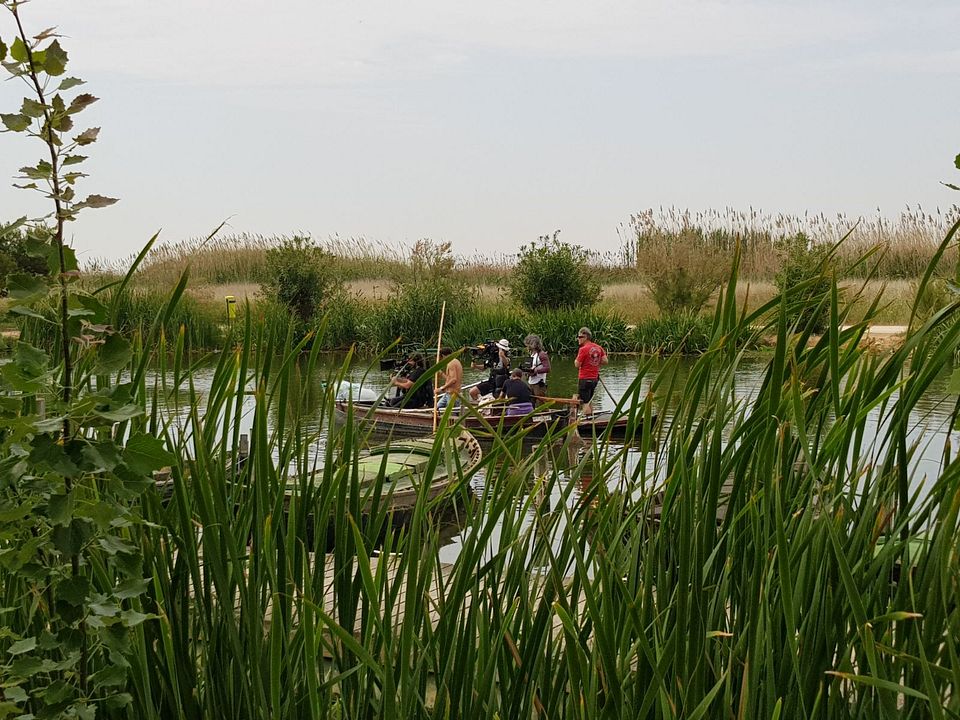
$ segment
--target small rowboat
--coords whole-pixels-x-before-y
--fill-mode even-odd
[[[405,437],[416,437],[432,433],[434,425],[434,414],[432,409],[402,409],[378,405],[374,403],[341,401],[335,404],[336,418],[343,423],[350,416],[376,434]],[[512,416],[497,414],[486,417],[469,414],[451,414],[449,421],[479,437],[489,438],[494,434],[501,436],[512,432],[519,432],[532,439],[543,439],[551,430],[558,432],[569,423],[566,409],[537,412],[524,416]],[[582,435],[600,436],[608,431],[613,438],[623,439],[632,426],[634,437],[639,437],[643,419],[633,420],[627,415],[614,416],[609,412],[599,412],[589,419],[581,419],[577,421],[578,432]]]
[[[357,459],[360,491],[365,506],[369,507],[377,492],[392,510],[410,510],[415,506],[421,492],[426,492],[426,500],[432,501],[454,488],[461,479],[482,460],[482,449],[476,438],[465,430],[456,435],[443,439],[440,458],[433,462],[436,441],[434,437],[390,442],[370,449]]]

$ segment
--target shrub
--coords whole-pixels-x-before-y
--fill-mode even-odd
[[[602,287],[596,272],[588,263],[589,253],[581,247],[563,243],[558,240],[558,232],[551,236],[541,236],[538,242],[521,248],[519,261],[511,276],[511,292],[516,301],[523,307],[532,311],[547,309],[576,308],[593,306],[600,298]]]
[[[371,319],[368,333],[374,346],[382,347],[402,338],[405,342],[422,343],[436,342],[442,306],[446,303],[445,323],[448,327],[456,323],[461,315],[472,310],[475,306],[478,294],[475,287],[464,286],[456,277],[457,264],[448,243],[437,243],[427,240],[419,240],[412,250],[410,266],[396,269],[388,299]]]
[[[566,353],[576,352],[578,345],[576,336],[578,328],[586,326],[590,328],[593,334],[594,341],[604,347],[607,352],[620,352],[631,349],[628,344],[628,331],[626,321],[619,313],[601,310],[579,309],[546,310],[530,315],[528,332],[539,334],[549,352]]]
[[[655,303],[662,313],[669,315],[698,313],[729,274],[731,254],[725,251],[715,242],[692,230],[686,230],[672,235],[648,234],[641,239],[638,234],[636,256],[637,268]]]
[[[827,262],[831,257],[831,246],[814,243],[808,236],[801,232],[777,242],[782,264],[774,279],[779,292],[788,295],[787,317],[789,321],[799,327],[817,333],[822,332],[827,326],[829,315],[829,302],[822,302],[831,291],[832,282],[827,273]]]
[[[333,256],[313,244],[309,238],[297,236],[284,240],[277,246],[266,251],[266,274],[262,284],[262,292],[265,297],[278,301],[291,312],[301,327],[305,327],[317,318],[327,302],[336,295],[341,286]]]

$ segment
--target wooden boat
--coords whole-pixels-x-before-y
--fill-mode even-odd
[[[434,500],[453,488],[462,477],[476,466],[482,460],[482,448],[476,438],[465,429],[444,439],[440,457],[430,472],[431,458],[434,452],[435,438],[401,439],[373,447],[362,453],[357,460],[360,491],[365,507],[369,507],[378,491],[382,499],[393,511],[413,510],[422,487],[427,484],[427,500]],[[170,469],[154,473],[155,484],[165,502],[173,495],[174,483]],[[285,504],[289,504],[292,495],[300,490],[300,482],[292,477],[287,483]],[[246,460],[245,453],[233,471],[239,477]],[[322,470],[311,477],[311,483],[323,480]]]
[[[370,506],[377,492],[392,510],[410,510],[415,506],[421,492],[426,492],[426,500],[434,500],[450,490],[482,460],[482,449],[476,438],[463,429],[459,434],[444,439],[440,457],[431,470],[431,459],[435,451],[436,438],[403,439],[374,447],[362,454],[357,460],[360,490],[365,506]]]
[[[401,409],[365,402],[355,401],[351,404],[346,401],[336,402],[335,410],[338,420],[344,423],[351,413],[355,420],[377,434],[405,437],[416,437],[431,433],[433,429],[434,417],[432,409]],[[451,414],[450,421],[480,438],[488,438],[495,434],[521,433],[532,439],[542,439],[552,430],[556,433],[568,424],[568,411],[564,409],[549,409],[524,416],[509,416],[501,413],[503,406],[496,406],[500,413],[484,417],[473,413]],[[630,428],[634,427],[635,436],[639,438],[642,421],[631,423],[631,418],[626,415],[613,416],[610,411],[596,413],[591,419],[580,418],[577,422],[577,428],[581,436],[599,436],[608,431],[614,439],[623,439]]]

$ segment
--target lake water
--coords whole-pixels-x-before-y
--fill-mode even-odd
[[[924,478],[938,474],[944,442],[951,433],[953,445],[957,445],[957,434],[949,432],[949,421],[954,399],[947,391],[950,369],[946,368],[915,410],[910,427],[910,439],[918,448],[911,472],[914,489],[923,492]],[[659,372],[679,372],[678,385],[682,386],[683,376],[693,365],[692,360],[673,365],[663,362],[651,362],[635,357],[612,357],[602,373],[603,385],[598,387],[594,405],[597,410],[613,408],[637,379],[641,365],[649,368],[640,385],[645,389]],[[735,376],[735,395],[741,402],[749,402],[758,392],[770,357],[766,356],[742,362]],[[298,399],[316,397],[314,416],[303,417],[307,430],[317,431],[314,452],[322,459],[326,432],[321,423],[320,384],[328,375],[323,369],[311,382],[311,387],[301,388]],[[555,397],[571,397],[576,391],[576,371],[570,357],[554,357],[548,394]],[[348,379],[380,393],[388,387],[389,373],[369,369],[368,363],[361,361],[348,371]],[[457,533],[455,527],[449,534],[451,543],[441,551],[441,560],[451,561],[458,551]],[[212,368],[208,371],[199,371],[195,378],[197,389],[203,393],[214,373]],[[634,471],[639,453],[628,450],[623,468],[627,472]],[[486,371],[465,369],[465,383],[485,379]],[[878,413],[874,411],[868,422],[868,432],[876,436],[880,430]],[[671,407],[657,407],[661,422],[671,422]],[[474,478],[474,489],[477,495],[482,494],[484,479],[482,472]],[[252,403],[243,422],[245,431],[250,426]],[[543,498],[543,502],[554,503],[562,501],[561,497]],[[609,484],[616,485],[621,478],[606,478]],[[567,501],[577,500],[575,495]]]

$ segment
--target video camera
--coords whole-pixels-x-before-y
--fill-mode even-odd
[[[521,371],[527,374],[531,374],[533,370],[533,362],[532,358],[528,357],[521,362],[518,366]]]
[[[469,348],[473,362],[482,362],[484,367],[489,368],[494,367],[499,361],[499,349],[495,341],[489,340],[485,342]]]

